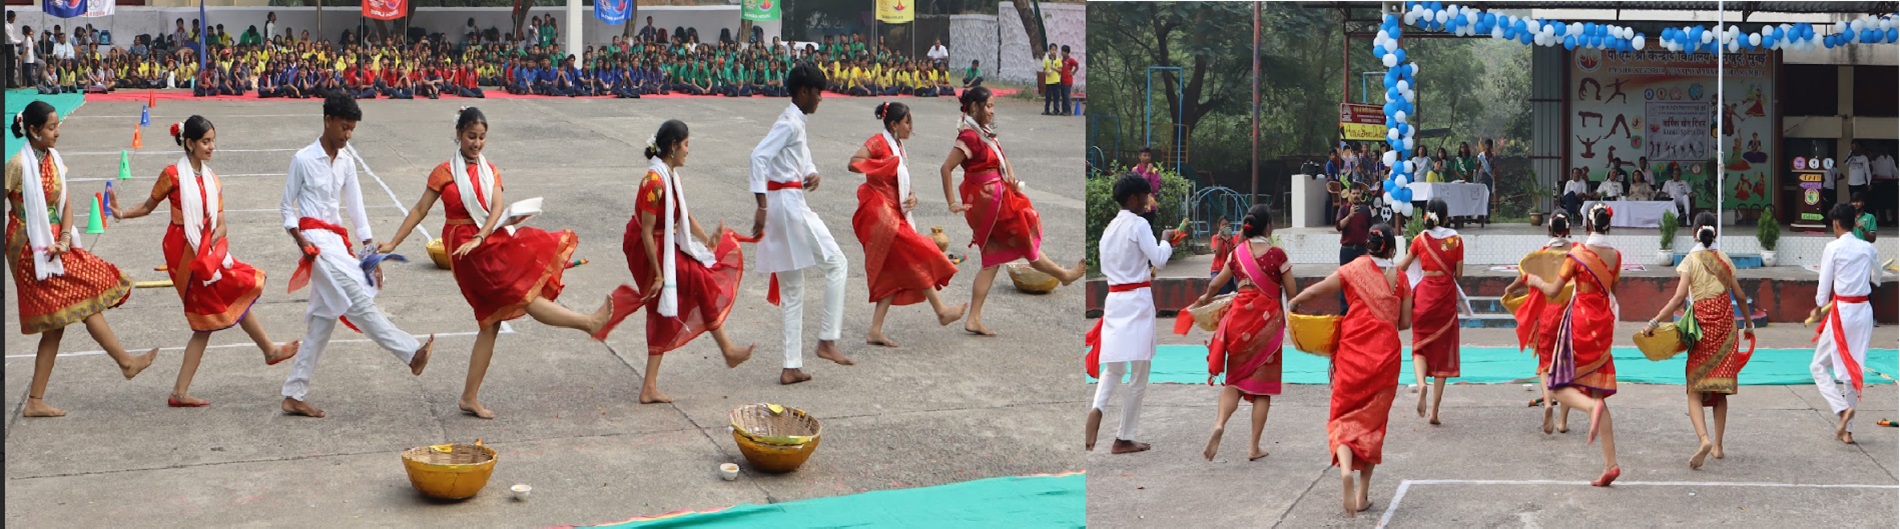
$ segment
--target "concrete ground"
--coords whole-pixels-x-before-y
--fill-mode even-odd
[[[1071,351],[1082,331],[1080,287],[1032,297],[1002,282],[992,293],[985,320],[1002,338],[980,338],[936,325],[926,305],[895,308],[886,330],[902,349],[871,348],[862,342],[871,317],[859,245],[849,226],[861,177],[844,171],[850,155],[881,126],[871,115],[877,100],[832,97],[825,101],[808,128],[815,161],[825,179],[810,201],[851,259],[842,345],[860,364],[846,368],[805,355],[812,382],[780,387],[779,312],[764,302],[765,276],[749,274],[727,327],[737,340],[760,345],[752,361],[729,371],[709,338],[668,354],[661,383],[676,404],[637,404],[645,364],[643,315],[636,315],[603,346],[578,333],[519,319],[502,335],[481,398],[500,418],[482,421],[456,410],[476,325],[450,274],[429,264],[420,233],[399,250],[416,261],[387,270],[390,286],[378,303],[405,332],[438,335],[435,358],[420,378],[355,333],[339,330],[314,381],[310,400],[330,414],[321,420],[286,416],[277,409],[289,363],[267,368],[241,330],[217,333],[191,392],[214,403],[204,410],[165,407],[188,333],[173,289],[139,289],[125,306],[106,314],[128,348],[166,347],[152,368],[128,383],[79,327],[67,332],[46,399],[70,414],[58,419],[21,419],[37,339],[6,321],[6,524],[10,526],[537,526],[598,523],[673,512],[1080,469],[1074,434],[1080,425]],[[708,98],[639,101],[530,99],[476,101],[492,123],[486,155],[500,168],[510,201],[543,195],[548,211],[528,225],[578,231],[587,265],[569,270],[561,303],[586,313],[614,287],[631,279],[620,248],[647,139],[665,118],[685,118],[693,130],[685,184],[701,222],[749,226],[754,198],[746,191],[747,155],[789,100]],[[308,290],[284,294],[296,257],[277,212],[288,157],[320,134],[320,102],[164,102],[133,159],[135,180],[115,183],[128,202],[148,192],[154,175],[181,154],[159,131],[192,113],[205,114],[219,127],[215,167],[223,177],[232,253],[269,273],[267,293],[253,311],[278,342],[300,337]],[[378,238],[387,240],[420,194],[428,171],[451,155],[453,113],[468,100],[367,101],[353,142],[373,172],[362,172],[364,197]],[[1065,263],[1081,258],[1081,120],[1039,117],[1033,104],[1004,100],[999,106],[1003,142],[1044,218],[1046,252]],[[730,408],[762,400],[807,409],[824,422],[824,444],[798,473],[720,481],[715,466],[742,460],[725,425]],[[460,504],[427,501],[409,487],[397,455],[412,446],[480,439],[501,453],[484,493]],[[61,144],[76,192],[93,193],[112,175],[140,111],[134,103],[86,104],[63,125]],[[921,227],[943,226],[960,247],[970,229],[946,211],[936,170],[951,147],[957,107],[952,99],[904,99],[913,106],[916,134],[910,145]],[[166,226],[160,216],[114,223],[104,235],[85,237],[86,247],[141,280],[164,279],[159,240]],[[966,261],[945,294],[952,303],[967,302],[978,265]],[[518,482],[534,486],[532,501],[512,502],[506,488]],[[807,344],[817,341],[817,308],[807,310]],[[439,206],[421,226],[433,237],[443,220]]]
[[[1269,456],[1248,462],[1249,406],[1244,402],[1227,425],[1219,453],[1211,463],[1202,456],[1215,415],[1218,389],[1202,385],[1158,384],[1147,388],[1138,437],[1155,449],[1131,455],[1110,455],[1107,448],[1115,433],[1122,399],[1111,400],[1096,451],[1087,454],[1090,527],[1373,527],[1637,527],[1690,526],[1795,527],[1823,518],[1841,527],[1893,527],[1900,502],[1895,430],[1874,425],[1876,420],[1897,417],[1895,385],[1870,386],[1856,421],[1856,446],[1832,441],[1833,416],[1813,386],[1745,386],[1731,399],[1724,460],[1710,459],[1700,471],[1686,466],[1697,445],[1681,386],[1623,384],[1610,400],[1621,477],[1609,490],[1587,486],[1603,470],[1599,445],[1584,445],[1589,417],[1573,412],[1567,433],[1542,435],[1540,409],[1525,406],[1538,395],[1517,384],[1448,386],[1441,408],[1442,426],[1432,426],[1415,414],[1417,394],[1401,388],[1392,410],[1381,464],[1375,470],[1369,509],[1352,519],[1342,516],[1338,468],[1329,466],[1326,430],[1330,388],[1322,385],[1289,385],[1273,402],[1261,445]],[[1777,323],[1759,332],[1759,347],[1806,348],[1810,330]],[[1462,341],[1470,346],[1501,346],[1515,343],[1511,329],[1463,329]],[[1164,343],[1201,344],[1206,333],[1178,336],[1167,333],[1172,321],[1157,326]],[[1892,347],[1893,330],[1882,327],[1875,346]],[[1640,323],[1623,323],[1618,335],[1634,333]],[[1531,377],[1534,361],[1526,358],[1525,374]]]

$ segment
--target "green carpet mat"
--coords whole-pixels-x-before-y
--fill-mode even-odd
[[[767,505],[747,504],[708,512],[684,512],[630,520],[616,524],[578,527],[639,528],[725,528],[960,527],[1082,527],[1086,526],[1085,475],[1079,474],[993,478],[929,487],[877,491]]]
[[[1535,377],[1535,355],[1512,348],[1467,346],[1461,349],[1461,377],[1450,379],[1454,382],[1494,384]],[[1808,367],[1815,352],[1811,349],[1758,349],[1738,377],[1741,385],[1805,385],[1814,383]],[[1163,345],[1159,347],[1151,368],[1150,383],[1203,384],[1207,382],[1207,348],[1199,345]],[[1618,382],[1683,385],[1687,355],[1683,354],[1662,362],[1649,361],[1635,347],[1618,347],[1613,350]],[[1296,351],[1289,346],[1284,349],[1283,382],[1295,384],[1324,384],[1328,382],[1328,359]],[[1865,384],[1891,384],[1900,372],[1900,349],[1871,349],[1867,357]],[[1410,349],[1405,348],[1398,382],[1410,385],[1414,380]]]
[[[33,101],[42,100],[52,105],[63,119],[82,105],[85,100],[84,94],[39,95],[35,89],[15,89],[5,91],[5,106],[4,132],[0,132],[0,136],[4,136],[5,160],[10,160],[17,155],[25,142],[25,138],[16,138],[11,133],[12,116],[20,112]]]

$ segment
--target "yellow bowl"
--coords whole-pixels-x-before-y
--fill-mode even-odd
[[[1340,316],[1326,315],[1315,316],[1294,313],[1287,316],[1288,324],[1295,348],[1303,352],[1329,358],[1333,355],[1337,345]]]
[[[749,463],[755,468],[766,472],[783,473],[795,470],[809,458],[821,441],[822,427],[816,418],[801,410],[773,404],[760,403],[741,406],[728,413],[734,440]]]
[[[451,262],[448,254],[444,246],[444,241],[440,238],[436,238],[427,243],[426,250],[437,267],[441,269],[447,270],[451,269]]]
[[[493,449],[485,446],[461,443],[449,445],[422,446],[409,449],[402,454],[403,465],[412,484],[420,493],[433,498],[455,500],[464,499],[474,496],[486,485],[492,473],[497,457]]]
[[[1672,324],[1663,324],[1656,328],[1651,336],[1645,336],[1643,332],[1639,331],[1632,336],[1632,340],[1648,359],[1654,361],[1661,361],[1666,360],[1684,352],[1687,346],[1681,339],[1677,328]]]
[[[1235,296],[1234,294],[1225,294],[1215,298],[1208,305],[1190,308],[1189,311],[1197,326],[1203,330],[1211,332],[1216,331],[1221,320],[1230,309]]]
[[[1009,275],[1015,287],[1024,292],[1034,294],[1045,294],[1051,292],[1060,286],[1060,281],[1054,277],[1032,268],[1026,264],[1016,263],[1008,266]]]

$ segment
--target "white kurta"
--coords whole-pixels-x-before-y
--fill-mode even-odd
[[[1851,296],[1868,296],[1881,279],[1876,273],[1877,252],[1873,244],[1866,242],[1849,233],[1840,236],[1826,245],[1820,265],[1820,278],[1815,299],[1817,306],[1826,306],[1836,295]],[[1835,412],[1857,406],[1860,397],[1853,388],[1845,364],[1840,358],[1831,324],[1825,320],[1817,341],[1815,357],[1811,365],[1811,373],[1822,395]],[[1874,316],[1871,302],[1839,303],[1827,318],[1839,318],[1849,355],[1866,371],[1866,354],[1873,336]]]
[[[1147,220],[1127,210],[1122,210],[1104,231],[1099,243],[1099,260],[1102,271],[1110,285],[1134,284],[1151,281],[1150,267],[1163,267],[1171,255],[1172,247],[1156,238]],[[1105,363],[1152,360],[1155,350],[1155,309],[1151,287],[1130,291],[1109,293],[1104,302],[1100,362]]]
[[[770,273],[794,271],[814,266],[831,255],[843,253],[818,215],[809,208],[802,189],[768,190],[768,182],[802,182],[806,176],[817,173],[807,144],[806,115],[794,104],[781,114],[766,136],[753,151],[750,160],[750,191],[756,194],[765,194],[768,212],[762,240],[758,243],[755,267],[759,272]]]
[[[372,239],[371,229],[363,204],[355,162],[348,148],[340,150],[334,159],[330,158],[319,141],[295,153],[288,169],[284,194],[280,207],[285,229],[299,228],[301,218],[308,217],[342,226],[342,208],[347,205],[351,221],[348,227],[351,237],[359,241]],[[359,260],[352,256],[344,240],[328,230],[302,230],[302,236],[321,251],[312,267],[354,272],[345,274],[373,296],[376,290],[360,272]],[[332,279],[337,276],[314,269],[309,282],[312,289],[307,316],[334,318],[344,315],[351,305],[351,299],[344,287]]]

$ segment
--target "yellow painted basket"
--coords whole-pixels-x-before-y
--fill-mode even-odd
[[[1054,277],[1032,268],[1026,264],[1016,263],[1008,266],[1009,275],[1016,288],[1024,292],[1034,294],[1044,294],[1052,292],[1060,285],[1060,281]]]
[[[456,443],[451,444],[414,447],[402,453],[403,464],[412,485],[421,493],[432,498],[455,500],[465,499],[475,495],[487,484],[498,456],[493,449],[479,444]]]
[[[1686,351],[1687,346],[1681,339],[1677,328],[1672,324],[1661,324],[1650,336],[1646,336],[1640,331],[1631,336],[1633,341],[1641,352],[1651,361],[1661,361],[1669,359]]]
[[[1531,252],[1519,261],[1520,274],[1536,276],[1547,282],[1555,282],[1561,278],[1561,268],[1566,252],[1547,249]],[[1514,293],[1507,293],[1500,300],[1507,310],[1514,312],[1528,299],[1529,291],[1521,291]],[[1568,303],[1574,292],[1574,284],[1566,283],[1553,303],[1561,304]]]
[[[1287,315],[1287,323],[1295,348],[1303,352],[1329,358],[1334,354],[1337,344],[1339,327],[1342,317],[1330,315],[1306,315],[1294,313]]]
[[[751,466],[759,470],[772,473],[782,473],[794,471],[807,461],[820,443],[822,429],[819,421],[802,410],[771,404],[760,403],[741,406],[728,413],[734,441]]]
[[[451,262],[448,254],[445,248],[443,239],[436,238],[427,243],[426,250],[437,267],[444,270],[451,270]]]
[[[1230,309],[1236,294],[1224,294],[1213,299],[1208,305],[1197,307],[1192,307],[1188,309],[1197,327],[1210,332],[1216,331],[1222,318]]]

